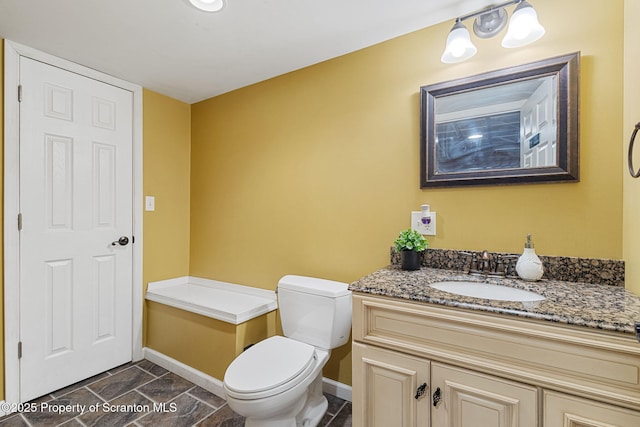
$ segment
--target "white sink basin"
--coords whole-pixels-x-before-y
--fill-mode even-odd
[[[485,299],[507,301],[528,302],[541,301],[546,298],[536,293],[524,290],[501,285],[490,284],[477,282],[453,281],[432,283],[430,287],[446,292],[466,296]]]

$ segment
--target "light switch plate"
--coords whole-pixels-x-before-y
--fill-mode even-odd
[[[153,196],[146,196],[145,199],[145,211],[155,211],[155,197]]]
[[[422,211],[411,211],[411,228],[417,231],[421,234],[435,236],[436,234],[436,212],[432,211],[430,212],[431,222],[428,224],[423,224],[421,220],[422,216]]]

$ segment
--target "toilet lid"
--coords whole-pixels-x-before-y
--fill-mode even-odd
[[[273,389],[295,379],[309,367],[314,362],[315,348],[311,345],[280,336],[274,336],[258,343],[248,349],[237,357],[227,369],[224,378],[224,385],[230,391],[243,394],[254,393]],[[292,386],[299,381],[293,381]]]

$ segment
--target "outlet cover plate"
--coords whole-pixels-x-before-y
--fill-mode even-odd
[[[432,211],[430,212],[431,222],[428,224],[423,224],[421,220],[422,216],[421,211],[411,211],[411,228],[419,232],[420,234],[434,236],[436,235],[436,212]]]

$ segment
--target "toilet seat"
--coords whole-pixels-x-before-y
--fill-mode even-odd
[[[280,336],[275,336],[262,341],[251,347],[237,357],[227,369],[224,379],[224,386],[227,394],[238,399],[248,400],[268,397],[290,389],[307,378],[316,365],[317,356],[314,346]]]

